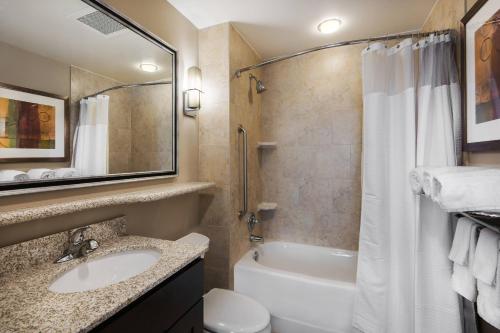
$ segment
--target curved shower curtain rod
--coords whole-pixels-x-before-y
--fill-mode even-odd
[[[403,33],[370,38],[360,39],[353,40],[333,43],[320,46],[308,49],[291,54],[287,55],[274,57],[257,64],[241,68],[236,71],[235,74],[236,77],[240,77],[243,72],[249,71],[255,69],[278,62],[299,56],[310,53],[326,49],[344,46],[360,44],[373,42],[380,41],[384,41],[397,39],[401,39],[413,37],[423,37],[428,36],[434,34],[451,34],[453,30],[449,29],[441,30],[429,32],[423,32]]]
[[[120,85],[112,87],[105,89],[93,94],[86,96],[81,99],[83,99],[96,96],[109,91],[125,88],[131,88],[143,86],[150,86],[168,84],[172,84],[172,81],[157,81],[153,82],[137,83],[132,84],[128,84]]]

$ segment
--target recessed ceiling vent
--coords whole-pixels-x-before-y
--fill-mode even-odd
[[[95,11],[82,16],[77,18],[77,20],[94,29],[105,35],[109,35],[127,28],[121,24],[108,16],[104,14],[99,11]]]

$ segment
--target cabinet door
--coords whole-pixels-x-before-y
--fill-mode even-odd
[[[203,260],[197,260],[128,306],[96,328],[93,332],[140,332],[149,333],[164,332],[176,324],[180,318],[202,299],[203,293]]]
[[[203,298],[171,328],[167,333],[203,333]]]

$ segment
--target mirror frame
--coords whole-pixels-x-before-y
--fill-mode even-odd
[[[132,181],[145,180],[149,178],[166,178],[178,176],[178,138],[177,91],[178,87],[177,70],[177,50],[166,42],[146,29],[111,6],[105,3],[104,0],[80,0],[85,3],[108,15],[122,24],[129,29],[168,52],[172,55],[172,84],[173,94],[172,103],[173,125],[172,130],[173,155],[172,157],[173,171],[150,171],[101,176],[84,177],[72,179],[57,179],[34,182],[29,182],[9,183],[4,185],[0,185],[0,196],[15,194],[29,193],[71,188],[74,187],[83,187],[101,185],[107,185]]]

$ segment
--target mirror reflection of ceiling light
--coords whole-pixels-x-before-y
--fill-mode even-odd
[[[337,31],[340,27],[342,23],[343,22],[339,19],[333,18],[332,19],[328,19],[321,22],[317,27],[318,31],[324,34],[328,34]]]
[[[159,67],[157,65],[149,63],[141,63],[139,66],[139,67],[142,71],[149,72],[155,72],[159,70]]]

